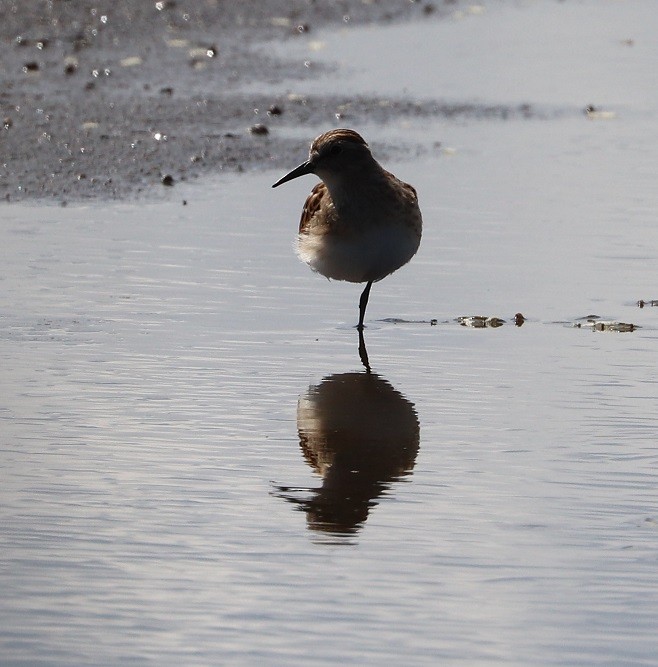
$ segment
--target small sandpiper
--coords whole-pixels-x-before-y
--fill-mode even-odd
[[[422,218],[415,189],[386,170],[374,159],[366,142],[357,132],[349,129],[335,129],[316,137],[311,146],[308,159],[275,183],[272,188],[309,173],[315,174],[322,180],[312,190],[305,203],[300,221],[297,248],[298,256],[313,269],[328,278],[366,284],[360,298],[358,330],[362,332],[365,313],[372,284],[381,280],[407,263],[417,253],[422,233]]]

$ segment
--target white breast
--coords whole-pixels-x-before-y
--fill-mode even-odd
[[[308,264],[312,269],[329,278],[357,283],[372,281],[379,281],[405,264],[413,257],[419,247],[420,237],[416,231],[407,225],[394,224],[369,228],[355,235],[313,234],[299,234],[297,244],[297,252],[301,260]]]

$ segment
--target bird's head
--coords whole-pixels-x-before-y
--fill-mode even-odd
[[[276,187],[291,180],[310,173],[316,174],[325,182],[332,181],[332,177],[356,173],[368,164],[374,161],[367,143],[356,131],[348,129],[336,129],[322,134],[313,141],[309,153],[309,158],[275,183],[272,187]]]

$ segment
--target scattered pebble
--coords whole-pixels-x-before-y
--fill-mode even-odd
[[[22,69],[26,73],[39,71],[40,67],[39,68],[39,63],[35,61],[31,61],[26,63],[25,63]]]
[[[278,116],[282,114],[284,110],[279,106],[274,104],[269,107],[267,114],[273,116]]]
[[[207,45],[203,46],[196,46],[188,50],[188,54],[190,59],[190,64],[193,68],[198,69],[205,68],[208,60],[214,58],[217,54],[217,47],[214,45]]]
[[[34,40],[28,39],[21,35],[15,37],[14,41],[17,46],[24,47],[33,45],[39,50],[44,50],[49,46],[50,42],[48,38],[42,38]]]
[[[175,39],[170,39],[166,41],[167,45],[172,48],[185,48],[190,45],[187,39],[177,38],[173,38]]]
[[[110,68],[108,67],[104,67],[106,68],[95,68],[91,70],[91,74],[94,78],[98,78],[103,76],[107,77],[111,76],[112,72]]]
[[[272,17],[270,20],[271,25],[275,27],[289,27],[291,24],[291,20],[287,17],[276,16],[278,17]]]
[[[162,184],[166,186],[173,186],[174,184],[174,179],[172,175],[168,174],[162,176],[161,181]]]
[[[142,59],[138,56],[130,56],[124,58],[120,60],[120,65],[123,67],[134,67],[142,64]]]
[[[254,135],[263,136],[269,134],[269,129],[263,124],[255,124],[249,128],[249,132]]]

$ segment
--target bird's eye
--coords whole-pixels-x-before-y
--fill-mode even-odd
[[[343,151],[343,147],[339,144],[334,144],[329,150],[329,155],[335,156],[341,154]]]

